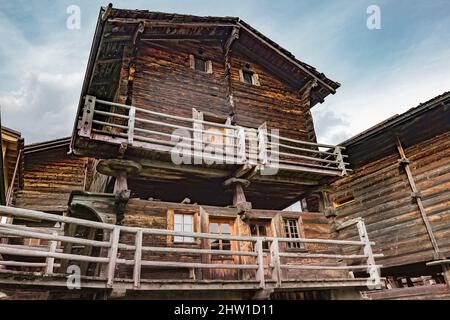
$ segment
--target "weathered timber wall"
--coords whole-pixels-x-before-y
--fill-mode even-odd
[[[376,242],[375,251],[382,253],[386,256],[376,260],[385,267],[395,266],[419,262],[433,260],[433,249],[415,199],[411,198],[411,189],[405,171],[398,162],[399,156],[394,145],[392,145],[392,154],[376,161],[365,165],[359,168],[351,175],[336,181],[333,185],[336,191],[331,197],[334,200],[350,194],[356,197],[354,201],[343,206],[336,208],[338,224],[358,216],[364,218],[370,239]],[[411,147],[404,149],[410,162],[410,167],[416,183],[423,196],[423,204],[440,248],[448,256],[450,249],[450,133],[446,133]],[[358,234],[352,229],[340,231],[339,239],[356,239]]]
[[[66,211],[70,193],[75,190],[84,190],[85,178],[85,172],[87,159],[67,155],[68,148],[63,147],[31,153],[25,153],[24,163],[24,174],[23,172],[24,185],[23,189],[17,192],[16,197],[15,206],[23,208],[58,213]]]
[[[310,238],[329,239],[333,238],[331,223],[320,213],[298,213],[262,210],[251,210],[248,214],[248,220],[243,220],[237,213],[237,209],[192,205],[188,205],[131,199],[125,208],[123,225],[135,227],[163,229],[173,230],[173,221],[170,214],[177,213],[193,214],[194,218],[194,232],[209,233],[209,224],[212,220],[228,221],[233,235],[247,236],[251,235],[249,226],[250,222],[264,222],[268,227],[268,236],[285,237],[283,226],[283,218],[298,219],[301,235]],[[197,270],[142,267],[142,279],[185,279],[195,275],[197,279],[254,279],[254,271],[216,270],[210,272]],[[254,257],[236,257],[222,258],[203,254],[163,254],[144,252],[142,260],[155,260],[211,263],[242,264],[255,264]],[[114,215],[114,197],[100,197],[100,195],[74,195],[72,204],[81,204],[96,211],[101,219],[111,223],[115,222],[110,220]],[[143,240],[143,246],[170,247],[187,247],[209,249],[209,241],[198,241],[192,244],[174,244],[171,237],[155,236],[145,236]],[[307,271],[291,270],[284,273],[285,279],[295,279],[300,277],[304,279],[331,278],[348,278],[348,272],[342,271]],[[339,249],[330,245],[307,244],[300,252],[341,253]],[[283,258],[281,263],[296,263],[320,265],[328,263],[336,265],[337,260]],[[251,243],[231,241],[231,247],[233,251],[248,251],[253,249]],[[133,273],[133,267],[121,265],[118,271],[119,277],[131,278]],[[136,237],[132,234],[121,234],[121,243],[134,244]],[[120,250],[120,257],[131,260],[135,257],[133,251]],[[291,252],[299,252],[298,250],[286,249],[281,245],[281,250]],[[266,271],[266,276],[270,278],[270,271]]]
[[[202,112],[226,119],[232,112],[236,111],[236,120],[238,125],[257,128],[267,121],[269,128],[280,129],[282,133],[289,137],[305,140],[315,140],[315,135],[309,111],[309,101],[301,99],[297,92],[275,76],[250,59],[233,51],[230,57],[231,67],[231,92],[234,98],[234,108],[230,103],[227,94],[229,90],[225,75],[225,60],[223,51],[219,43],[203,44],[201,56],[212,61],[212,74],[197,71],[190,68],[189,59],[190,54],[198,54],[199,48],[198,44],[186,42],[173,45],[166,43],[142,43],[136,57],[130,57],[130,53],[126,52],[122,67],[120,84],[117,97],[118,102],[125,103],[131,96],[131,103],[135,106],[159,112],[188,117],[192,117],[192,107]],[[246,84],[240,81],[239,69],[245,68],[248,64],[259,77],[260,86]],[[158,119],[138,112],[137,116],[153,120]],[[134,65],[136,71],[130,79],[130,63]],[[168,127],[165,131],[173,131]],[[154,128],[152,124],[147,129]]]
[[[311,126],[308,121],[308,116],[305,116],[309,109],[309,101],[302,101],[297,93],[276,77],[259,65],[243,55],[234,52],[231,56],[231,66],[232,92],[234,96],[234,100],[236,112],[237,123],[243,126],[257,128],[266,121],[269,129],[279,129],[284,136],[309,141],[312,137],[308,135],[308,130],[311,130]],[[260,86],[246,84],[240,81],[239,70],[246,67],[247,63],[259,77]]]

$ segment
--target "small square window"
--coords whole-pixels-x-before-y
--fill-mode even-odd
[[[250,84],[254,84],[253,81],[253,74],[254,76],[253,72],[245,70],[243,70],[243,79],[245,83]]]
[[[202,72],[210,74],[212,74],[212,62],[202,57],[195,56],[193,55],[189,55],[190,65],[191,69]]]
[[[205,72],[207,71],[206,65],[206,61],[202,59],[198,58],[195,58],[195,70]]]

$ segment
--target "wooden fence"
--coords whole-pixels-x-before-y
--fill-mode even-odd
[[[208,161],[221,161],[221,163],[242,165],[248,163],[254,165],[297,171],[307,171],[336,176],[346,175],[350,170],[349,163],[344,160],[349,156],[343,154],[344,147],[298,140],[282,136],[275,128],[268,128],[265,123],[256,129],[195,119],[167,114],[127,105],[97,99],[93,96],[86,96],[82,120],[79,122],[78,136],[113,143],[125,143],[129,145],[164,152],[172,152],[175,147],[178,151],[189,151],[194,156],[199,156]]]
[[[46,230],[9,224],[0,224],[0,237],[31,238],[45,240],[49,243],[47,248],[34,248],[28,245],[20,245],[0,244],[0,255],[15,258],[11,260],[0,260],[0,265],[7,267],[17,267],[44,268],[41,276],[56,274],[66,274],[65,270],[59,268],[65,260],[100,264],[104,266],[101,276],[105,281],[107,287],[112,287],[117,278],[116,270],[119,265],[125,265],[134,266],[132,279],[125,279],[133,282],[135,288],[139,288],[141,283],[141,267],[204,269],[222,269],[255,270],[255,279],[259,284],[259,288],[264,288],[268,280],[275,282],[278,287],[282,287],[284,280],[282,276],[283,271],[292,269],[317,271],[322,270],[342,270],[346,271],[361,270],[368,272],[367,285],[372,289],[380,285],[379,267],[375,262],[375,258],[382,256],[373,254],[371,249],[374,243],[369,241],[363,220],[355,221],[360,235],[360,241],[349,241],[325,239],[257,237],[181,232],[159,229],[138,228],[114,225],[33,211],[24,209],[0,206],[0,216],[7,216],[14,219],[22,219],[38,221],[48,221],[65,225],[75,225],[102,230],[106,240],[102,241],[67,236]],[[143,239],[146,235],[162,237],[172,236],[187,237],[198,239],[221,240],[252,243],[253,251],[244,251],[218,250],[162,246],[158,247],[143,246]],[[204,255],[239,256],[252,257],[254,262],[242,264],[223,264],[153,260],[143,260],[143,252],[150,252],[162,254],[184,253]],[[354,246],[364,249],[362,254],[352,255],[306,252],[283,252],[279,249],[285,247],[279,244],[293,242],[321,245],[330,245],[339,247]],[[68,253],[63,253],[61,249],[65,244],[75,244],[83,246],[90,246],[105,249],[105,256],[91,256]],[[301,258],[312,259],[325,259],[329,263],[304,264],[298,262]],[[135,244],[121,243],[120,239],[122,234],[134,234]],[[119,250],[134,252],[134,259],[122,259],[118,254]],[[45,259],[45,262],[25,262],[22,257],[32,257]],[[364,261],[360,264],[346,265],[337,261],[358,260]],[[295,257],[295,263],[289,263],[285,261]],[[264,243],[268,243],[269,250],[263,250]],[[335,264],[329,264],[330,259],[336,259]]]

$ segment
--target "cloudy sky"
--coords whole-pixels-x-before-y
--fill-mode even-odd
[[[328,97],[325,103],[314,108],[313,113],[319,140],[324,143],[338,143],[393,115],[400,113],[450,89],[450,1],[446,0],[283,0],[274,1],[250,0],[205,1],[169,0],[113,1],[115,8],[141,9],[201,15],[238,16],[296,55],[301,60],[312,65],[332,79],[342,84],[336,95]],[[108,3],[92,0],[78,1],[74,0],[48,1],[0,0],[0,91],[0,101],[3,125],[22,132],[27,144],[70,135],[75,114],[99,8]],[[81,10],[81,29],[72,31],[66,27],[67,7],[77,4]],[[367,29],[367,7],[377,4],[381,10],[381,30]]]

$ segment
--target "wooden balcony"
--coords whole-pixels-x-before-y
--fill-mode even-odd
[[[200,120],[172,115],[126,105],[99,100],[92,96],[86,96],[83,116],[79,123],[74,143],[74,153],[107,159],[116,157],[119,151],[118,146],[122,145],[127,156],[138,160],[156,157],[171,162],[171,155],[182,153],[193,162],[182,164],[199,164],[210,167],[233,167],[247,165],[258,166],[261,171],[265,170],[267,175],[276,174],[281,171],[300,172],[307,173],[313,176],[345,176],[349,170],[345,161],[346,155],[342,155],[343,147],[303,141],[285,137],[263,124],[258,128],[246,128],[234,125]],[[193,161],[200,159],[199,163]]]
[[[20,244],[13,245],[1,242],[0,253],[3,258],[0,262],[0,286],[22,288],[27,287],[59,291],[67,289],[67,275],[77,270],[88,270],[82,266],[90,263],[95,273],[88,275],[82,271],[79,283],[83,290],[103,290],[114,296],[149,292],[192,291],[254,292],[253,294],[309,290],[324,290],[353,287],[375,289],[381,286],[379,268],[374,259],[380,256],[372,253],[373,242],[369,241],[363,220],[356,223],[360,237],[359,241],[348,241],[327,239],[263,237],[243,236],[180,232],[161,229],[139,228],[115,225],[21,209],[1,206],[0,214],[15,219],[37,220],[63,224],[66,231],[74,225],[93,229],[102,234],[102,240],[93,240],[79,235],[75,236],[34,228],[8,224],[0,224],[0,237],[6,239],[40,239],[49,245],[36,248]],[[230,249],[200,249],[188,245],[173,247],[165,245],[166,237],[189,237],[197,241],[226,241],[240,244]],[[310,244],[309,250],[298,252],[286,250],[286,243]],[[213,256],[242,258],[229,263],[218,263],[206,258]],[[238,279],[226,279],[218,270],[238,270]],[[361,248],[361,253],[348,255],[340,253],[340,249],[348,247]],[[367,272],[368,278],[353,278],[351,271]],[[68,252],[62,249],[69,245],[78,247],[80,253]],[[86,255],[85,247],[97,248],[97,254]],[[184,278],[175,270],[187,270],[188,277]],[[185,256],[190,255],[192,260],[186,261]]]

